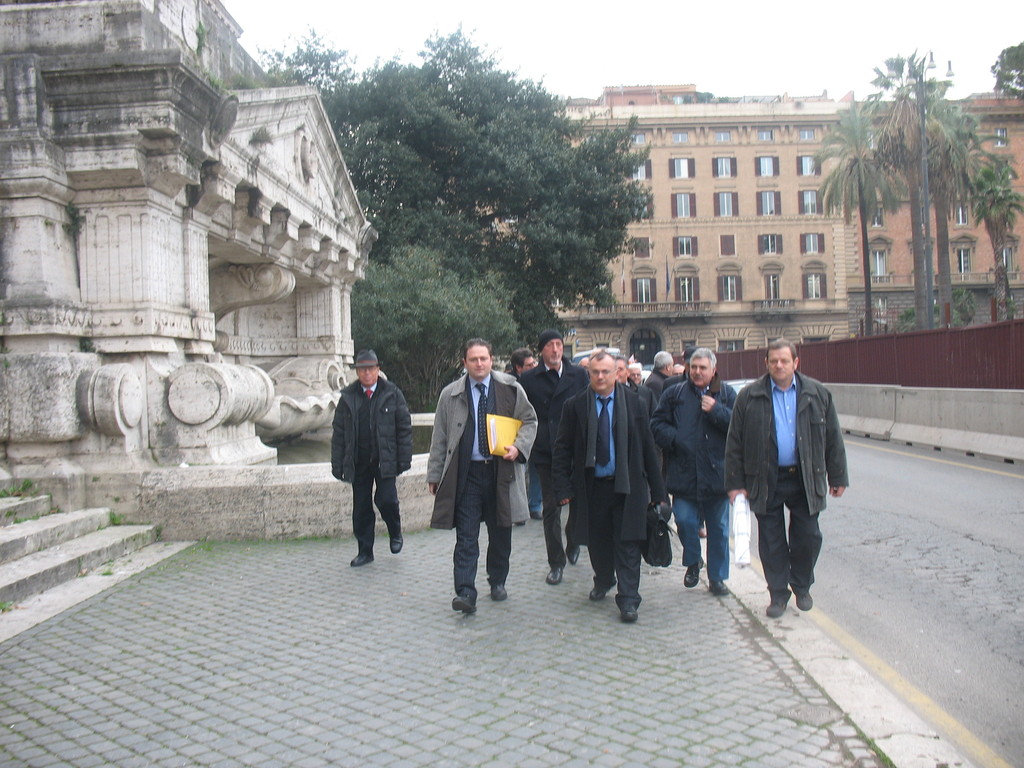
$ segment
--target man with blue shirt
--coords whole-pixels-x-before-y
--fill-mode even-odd
[[[587,545],[594,573],[594,585],[589,596],[592,601],[601,601],[617,583],[616,601],[622,622],[636,622],[641,599],[639,589],[642,543],[646,538],[646,511],[649,503],[667,501],[660,466],[660,458],[650,429],[648,409],[628,387],[617,383],[616,362],[610,353],[600,350],[591,357],[589,371],[590,386],[566,401],[560,420],[552,457],[552,477],[556,497],[563,506],[571,500],[577,504],[576,539]]]
[[[440,394],[436,410],[427,470],[428,490],[435,496],[431,528],[456,529],[456,541],[453,559],[455,596],[451,608],[468,615],[477,611],[476,575],[479,557],[479,535],[481,523],[486,524],[488,535],[486,568],[491,600],[503,601],[508,597],[505,584],[509,569],[513,524],[527,519],[526,465],[536,435],[537,417],[522,388],[512,376],[492,370],[493,354],[490,342],[477,338],[468,340],[464,348],[463,363],[467,373],[444,388]],[[486,419],[490,413],[522,421],[512,444],[500,447],[505,451],[500,455],[493,455],[488,448]]]
[[[845,450],[837,414],[830,392],[820,382],[797,372],[799,361],[794,344],[783,338],[769,344],[766,358],[768,374],[744,388],[737,397],[728,433],[725,460],[725,486],[731,503],[740,493],[745,494],[758,521],[758,549],[771,600],[766,613],[771,619],[783,616],[792,591],[799,609],[807,612],[814,605],[809,591],[814,581],[814,569],[822,544],[818,513],[827,507],[827,496],[840,497],[849,485]],[[790,511],[788,539],[784,508]]]

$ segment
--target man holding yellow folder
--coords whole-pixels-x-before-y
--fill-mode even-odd
[[[475,584],[479,554],[479,534],[481,521],[488,527],[486,567],[491,599],[499,602],[507,598],[505,583],[509,570],[512,524],[527,519],[526,466],[536,433],[537,419],[533,408],[514,377],[492,370],[493,354],[490,343],[482,339],[470,339],[464,347],[463,363],[466,374],[442,390],[437,405],[427,470],[428,489],[435,497],[431,528],[456,529],[456,544],[453,558],[455,595],[451,608],[468,615],[476,612],[477,592]],[[522,422],[516,430],[501,431],[513,426],[510,422],[492,423],[492,440],[488,441],[488,414]]]

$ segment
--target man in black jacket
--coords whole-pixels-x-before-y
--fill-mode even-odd
[[[555,494],[563,505],[573,499],[578,507],[576,539],[587,544],[594,573],[594,586],[589,595],[591,601],[600,601],[617,584],[616,602],[622,622],[636,622],[640,603],[641,547],[647,536],[647,508],[649,502],[668,501],[661,476],[660,462],[650,428],[647,408],[631,390],[617,383],[614,358],[606,351],[598,351],[591,359],[589,374],[590,386],[573,397],[565,405],[554,447],[552,470]]]
[[[357,354],[355,364],[358,380],[342,390],[333,422],[332,453],[332,473],[335,478],[353,484],[353,530],[358,546],[357,556],[349,564],[355,568],[374,561],[373,551],[375,519],[373,505],[374,501],[389,532],[391,553],[398,554],[403,545],[396,477],[410,468],[412,456],[412,429],[410,412],[403,394],[398,387],[380,376],[379,362],[374,350],[363,350]]]
[[[576,564],[579,554],[579,546],[575,540],[574,508],[570,507],[566,528],[565,547],[562,539],[560,504],[554,492],[551,472],[553,444],[558,433],[559,422],[565,402],[578,392],[588,387],[589,381],[587,372],[571,363],[563,354],[564,348],[562,335],[551,328],[540,333],[538,349],[543,363],[521,374],[520,383],[537,415],[538,427],[531,457],[540,478],[543,501],[542,515],[549,570],[546,581],[550,586],[561,583],[566,562]]]

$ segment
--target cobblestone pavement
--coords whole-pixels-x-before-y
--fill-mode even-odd
[[[734,597],[714,598],[705,585],[685,591],[679,558],[670,569],[643,568],[639,623],[621,624],[611,595],[600,604],[588,601],[592,573],[585,553],[557,588],[548,586],[541,524],[516,528],[507,602],[489,601],[481,569],[479,612],[468,617],[450,610],[452,531],[407,532],[405,552],[393,557],[378,539],[376,562],[359,570],[347,566],[356,549],[352,540],[201,544],[0,645],[4,684],[0,699],[0,764],[7,766],[737,766],[881,766],[881,761],[838,708]]]

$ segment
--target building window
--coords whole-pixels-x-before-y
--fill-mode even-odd
[[[797,161],[797,167],[798,175],[803,176],[811,176],[820,175],[820,168],[815,161],[814,156],[798,156]]]
[[[635,258],[650,258],[651,254],[650,247],[650,239],[646,237],[638,237],[633,239],[633,253]]]
[[[639,303],[651,303],[655,301],[654,295],[655,285],[654,280],[650,278],[636,278],[634,281],[634,302]]]
[[[882,207],[878,206],[875,211],[874,215],[871,222],[872,227],[884,227],[884,211]]]
[[[801,235],[801,253],[806,254],[818,254],[824,252],[824,233],[807,233]]]
[[[966,226],[970,224],[968,206],[964,205],[957,205],[955,210],[954,219],[956,225],[961,226]]]
[[[998,257],[998,263],[999,263],[1008,270],[1012,271],[1013,267],[1013,252],[1014,250],[1012,246],[1006,246],[1001,248]]]
[[[713,176],[716,178],[728,178],[736,176],[736,159],[729,157],[715,157],[713,160]]]
[[[814,128],[801,128],[799,133],[799,137],[801,141],[811,141],[815,140],[816,132]]]
[[[870,255],[870,263],[873,277],[875,278],[875,282],[880,282],[880,279],[888,275],[887,266],[887,251],[884,249],[872,249]]]
[[[738,193],[730,192],[720,192],[715,195],[715,215],[721,217],[732,217],[738,215]]]
[[[779,172],[779,161],[777,157],[767,156],[756,157],[756,175],[760,177],[767,177],[778,176]]]
[[[782,254],[782,234],[764,234],[758,236],[758,253],[762,255]]]
[[[818,194],[817,190],[802,190],[800,193],[800,214],[816,214],[819,212],[818,201]]]
[[[677,277],[677,300],[681,302],[687,302],[687,303],[699,301],[699,291],[698,278],[694,276]]]
[[[693,178],[695,175],[695,162],[693,158],[671,158],[669,164],[670,178]]]
[[[718,345],[718,352],[727,352],[742,351],[744,348],[744,344],[743,340],[719,340]]]
[[[964,275],[971,272],[971,249],[968,247],[957,247],[955,252],[956,258],[957,270],[959,274]]]
[[[633,180],[647,180],[652,178],[652,170],[651,161],[647,160],[646,162],[636,168],[633,174]]]
[[[732,139],[730,130],[719,130],[715,132],[715,139],[716,143],[729,143]]]
[[[780,282],[780,274],[764,274],[765,296],[766,300],[772,301],[781,299]]]
[[[825,282],[825,275],[822,273],[807,273],[804,278],[804,298],[809,299],[822,299],[826,297]]]
[[[760,191],[757,196],[757,202],[758,206],[757,213],[760,216],[770,216],[781,215],[781,193],[777,191]]]
[[[684,143],[688,143],[689,139],[687,131],[676,131],[672,133],[672,142],[677,144]]]
[[[677,193],[672,196],[672,214],[673,218],[690,218],[696,216],[696,195],[693,193]]]
[[[720,236],[720,256],[735,256],[736,252],[735,245],[735,236],[730,234],[726,235],[724,234]]]
[[[741,300],[741,281],[739,275],[720,275],[718,280],[719,284],[719,301],[726,302],[736,302]]]
[[[767,142],[774,142],[774,130],[771,128],[759,128],[757,136],[758,136],[758,141]]]
[[[995,147],[1007,147],[1007,128],[995,128]]]
[[[634,144],[645,144],[646,140],[646,137],[644,133],[636,133],[632,135],[632,140]]]
[[[697,237],[689,236],[680,236],[675,238],[674,249],[676,257],[694,257],[698,255],[697,248]]]

